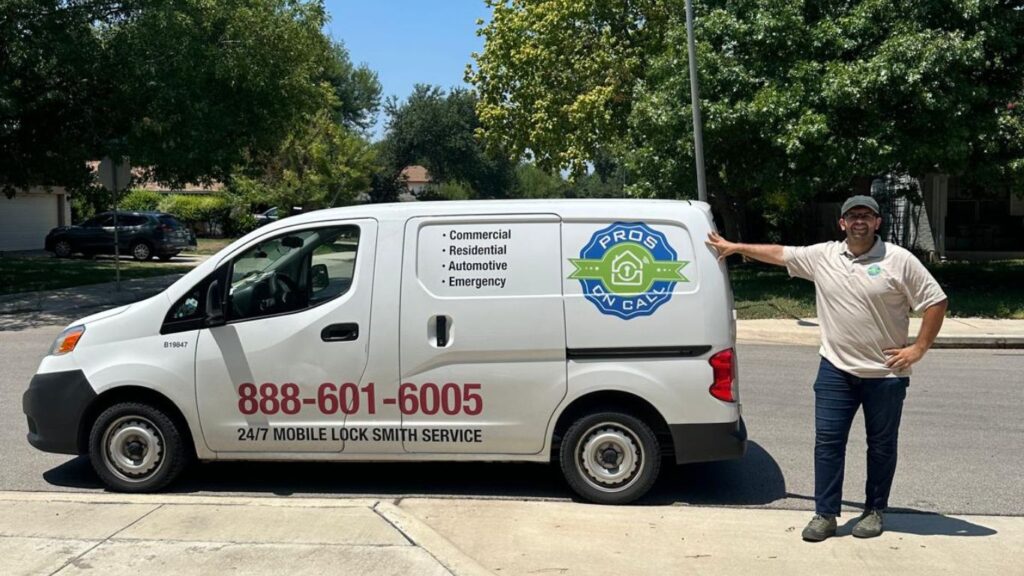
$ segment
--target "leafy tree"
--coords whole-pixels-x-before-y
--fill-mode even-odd
[[[370,188],[374,171],[377,167],[375,150],[360,134],[336,122],[333,111],[326,107],[304,122],[288,136],[280,148],[251,165],[248,173],[238,174],[233,178],[231,185],[232,192],[257,204],[275,205],[286,210],[296,207],[312,209],[345,205],[353,202],[357,194]]]
[[[377,74],[365,65],[353,66],[347,50],[342,43],[337,42],[332,45],[331,57],[326,62],[324,79],[331,87],[336,98],[332,107],[335,113],[336,122],[358,130],[368,130],[372,125],[380,107],[381,87]]]
[[[611,149],[616,157],[624,143],[634,84],[644,76],[649,58],[662,52],[670,6],[660,0],[553,0],[545,2],[486,0],[493,16],[478,32],[486,39],[483,53],[475,55],[476,67],[467,69],[466,80],[474,85],[480,96],[479,112],[484,137],[490,146],[532,159],[547,172],[569,169],[578,177],[586,172],[588,162],[595,159],[601,150]]]
[[[515,181],[510,195],[516,198],[561,198],[566,196],[569,186],[560,176],[551,174],[531,163],[521,163],[515,169]]]
[[[338,69],[337,49],[322,32],[326,17],[320,0],[6,0],[0,6],[0,185],[9,195],[16,188],[39,184],[70,185],[86,183],[85,161],[108,155],[128,155],[136,166],[152,166],[154,178],[173,184],[226,178],[235,166],[277,147],[301,119],[324,107],[339,87],[331,85],[347,76],[366,77],[366,72]],[[360,115],[339,105],[338,113],[358,126]],[[356,102],[373,93],[363,90],[349,101]]]
[[[458,182],[472,190],[475,197],[504,197],[512,184],[513,163],[503,155],[486,151],[476,136],[479,123],[476,113],[477,98],[473,92],[456,88],[447,93],[441,88],[418,84],[411,95],[402,103],[391,97],[385,104],[388,121],[386,133],[382,146],[385,162],[396,175],[405,166],[418,164],[426,167],[434,180],[439,183]]]
[[[734,236],[747,211],[766,214],[770,223],[782,228],[811,195],[848,189],[854,177],[895,171],[919,175],[929,171],[984,174],[1001,186],[1020,187],[1024,174],[1024,123],[1015,104],[1024,97],[1024,4],[1019,0],[874,0],[866,2],[739,0],[711,0],[695,3],[708,183],[713,200]],[[467,75],[481,95],[480,112],[485,138],[514,152],[531,150],[542,164],[581,171],[586,162],[610,153],[624,159],[629,192],[639,196],[694,197],[695,187],[684,11],[682,0],[627,1],[589,0],[536,3],[491,1],[493,19],[481,29],[486,48]]]

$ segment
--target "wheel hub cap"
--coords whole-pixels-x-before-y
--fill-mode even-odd
[[[155,470],[161,463],[163,446],[162,439],[155,426],[144,418],[123,418],[112,425],[108,430],[105,455],[111,470],[127,480],[141,480]]]
[[[636,441],[625,431],[617,427],[608,427],[600,426],[585,435],[579,453],[587,479],[595,486],[605,489],[623,489],[635,480],[641,457]]]

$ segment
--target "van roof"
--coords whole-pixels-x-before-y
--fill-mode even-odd
[[[369,217],[384,220],[402,220],[418,216],[438,216],[468,214],[504,214],[555,213],[572,218],[599,217],[605,218],[612,217],[631,218],[630,213],[645,208],[649,210],[654,206],[661,206],[667,209],[678,209],[684,207],[691,207],[702,212],[710,213],[710,206],[705,202],[685,200],[616,199],[542,199],[538,200],[479,200],[457,201],[426,201],[357,205],[313,211],[281,219],[271,225],[275,228],[342,218]]]

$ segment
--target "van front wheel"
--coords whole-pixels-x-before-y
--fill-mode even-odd
[[[125,492],[150,492],[159,490],[174,480],[183,470],[187,462],[187,455],[180,430],[164,412],[147,404],[126,402],[113,405],[101,413],[92,426],[89,442],[90,459],[94,469],[107,487],[114,491]]]
[[[601,412],[584,416],[572,424],[562,439],[560,451],[561,468],[569,486],[584,499],[601,504],[625,504],[640,498],[652,487],[657,478],[661,464],[660,447],[656,436],[646,423],[632,415],[616,412]]]

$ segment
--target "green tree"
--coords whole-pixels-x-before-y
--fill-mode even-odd
[[[875,0],[867,2],[736,0],[696,2],[696,31],[709,190],[732,235],[741,227],[744,210],[765,214],[780,228],[813,194],[849,189],[854,177],[897,171],[917,175],[930,171],[983,173],[1002,186],[1020,186],[1024,163],[1021,111],[1011,105],[1024,97],[1024,6],[1020,0],[950,1]],[[580,171],[587,161],[609,154],[623,159],[629,192],[639,196],[695,197],[684,9],[681,0],[613,2],[602,0],[492,3],[493,19],[481,29],[486,48],[467,75],[481,95],[480,114],[486,139],[517,152],[528,150],[553,167]]]
[[[0,8],[0,185],[10,195],[15,188],[38,184],[73,185],[86,183],[85,161],[107,155],[129,155],[134,165],[152,167],[154,177],[169,184],[226,179],[236,165],[278,147],[301,119],[324,107],[332,95],[332,79],[345,77],[346,72],[327,68],[339,61],[330,55],[337,50],[321,30],[327,18],[320,0],[4,0]]]
[[[534,160],[542,169],[551,172],[569,168],[576,177],[587,172],[587,164],[606,149],[619,158],[624,144],[634,85],[643,78],[649,59],[663,50],[664,32],[669,20],[669,7],[662,0],[553,0],[545,2],[486,0],[493,16],[478,32],[485,39],[484,52],[475,55],[476,66],[467,68],[466,80],[475,86],[480,98],[481,133],[492,147]]]
[[[337,42],[332,45],[332,53],[325,66],[324,80],[330,85],[336,98],[331,106],[335,113],[335,121],[348,127],[365,131],[371,127],[380,108],[381,98],[381,87],[377,74],[365,65],[355,66],[351,61],[347,50],[342,43]]]
[[[531,163],[520,163],[515,169],[515,178],[513,187],[510,196],[517,198],[562,198],[566,196],[569,186],[559,175],[549,173]]]
[[[503,154],[487,152],[476,135],[479,123],[476,113],[477,98],[473,92],[456,88],[447,93],[441,88],[418,84],[411,95],[403,103],[391,97],[384,105],[388,116],[386,134],[381,146],[385,164],[396,174],[405,166],[418,164],[426,167],[431,176],[437,183],[458,182],[472,190],[474,197],[504,197],[511,187],[514,164]]]
[[[236,174],[231,183],[231,192],[255,204],[275,205],[285,210],[297,207],[316,209],[351,204],[360,192],[370,189],[374,172],[377,168],[375,149],[358,132],[338,123],[331,108],[325,108],[304,122],[288,136],[280,148],[251,164],[246,173]]]

